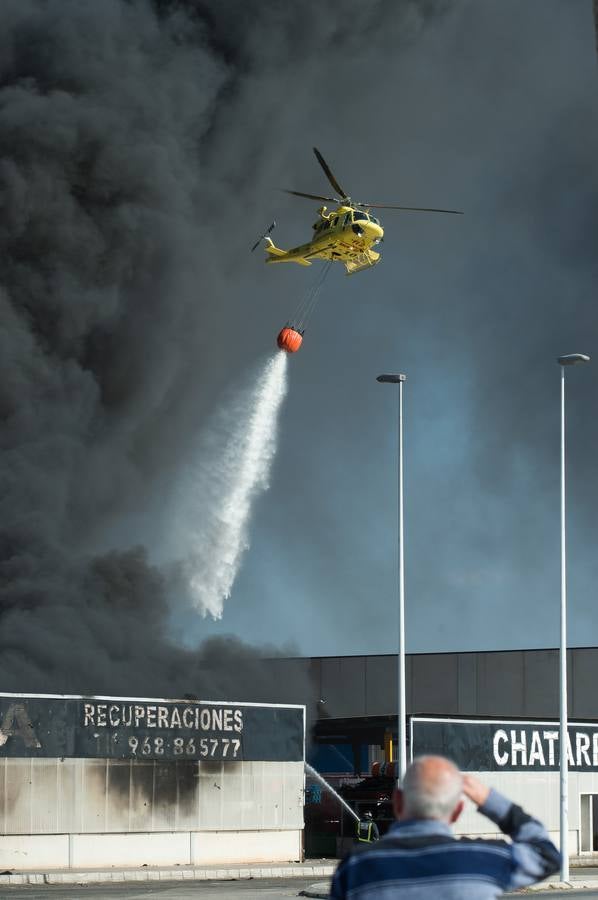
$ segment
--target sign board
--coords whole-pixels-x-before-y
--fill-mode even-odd
[[[257,760],[262,761],[302,761],[304,757],[304,707],[262,704],[100,697],[82,697],[47,695],[0,694],[0,757],[152,759],[159,760],[189,759],[223,761]]]
[[[560,764],[559,722],[438,719],[412,717],[411,722],[411,741],[412,755],[437,754],[449,757],[464,771],[557,771]],[[569,768],[576,771],[598,771],[598,724],[568,723],[567,755]]]

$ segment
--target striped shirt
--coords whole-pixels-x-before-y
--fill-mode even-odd
[[[502,832],[511,838],[511,843],[501,840],[455,838],[448,824],[435,820],[416,820],[396,822],[379,842],[364,849],[359,848],[340,863],[333,878],[330,897],[336,900],[394,900],[399,897],[403,900],[491,900],[506,891],[521,888],[541,880],[559,869],[561,856],[541,824],[493,789],[486,802],[479,811],[499,826]]]

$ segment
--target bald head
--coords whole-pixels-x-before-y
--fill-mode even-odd
[[[400,789],[397,793],[396,812],[400,819],[433,819],[448,822],[455,821],[462,809],[462,799],[463,781],[461,773],[451,761],[443,757],[430,755],[416,758],[406,771]]]

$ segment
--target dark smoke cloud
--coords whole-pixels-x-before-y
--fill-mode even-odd
[[[361,75],[374,54],[389,54],[411,43],[447,4],[412,0],[361,3],[162,2],[111,0],[4,0],[0,40],[0,382],[2,519],[0,529],[0,678],[3,690],[182,694],[187,691],[212,698],[297,699],[289,685],[272,687],[256,653],[238,640],[219,637],[193,648],[177,646],[169,637],[171,609],[185,597],[175,571],[151,562],[163,538],[160,511],[173,493],[178,467],[185,463],[202,422],[218,400],[220,390],[252,357],[269,314],[246,315],[245,268],[238,260],[264,223],[262,193],[281,183],[291,160],[305,167],[306,147],[295,145],[323,81],[343,67],[349,96],[339,99],[337,116],[366,100],[369,90]],[[243,329],[230,327],[243,310]]]

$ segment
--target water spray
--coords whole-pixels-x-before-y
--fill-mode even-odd
[[[200,523],[191,528],[192,548],[184,564],[194,606],[204,615],[209,614],[216,619],[221,618],[224,602],[230,595],[244,552],[249,545],[248,528],[254,501],[259,494],[268,488],[271,466],[275,455],[279,414],[287,389],[287,354],[279,350],[265,365],[252,389],[223,410],[211,430],[200,457],[201,461],[193,476],[184,502],[188,519]]]
[[[306,772],[320,783],[323,788],[336,798],[349,814],[359,823],[360,821],[359,817],[351,807],[330,785],[311,765],[306,762],[304,764]]]

